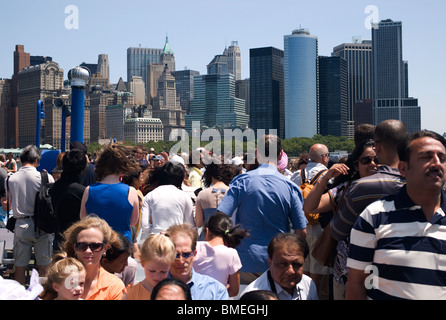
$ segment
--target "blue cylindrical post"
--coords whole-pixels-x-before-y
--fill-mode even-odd
[[[71,94],[72,98],[71,121],[71,141],[76,141],[83,142],[84,122],[84,110],[85,92],[85,88],[79,87],[72,87],[72,90]]]
[[[40,145],[41,129],[41,119],[45,118],[44,117],[44,106],[43,101],[39,99],[37,102],[36,124],[36,147],[40,149]]]
[[[66,132],[66,106],[62,106],[62,116],[61,133],[61,151],[64,152],[65,150]]]
[[[83,143],[84,119],[85,88],[88,81],[90,77],[90,72],[87,68],[79,67],[75,67],[68,72],[68,77],[71,82],[71,89],[72,87],[71,96],[71,135],[70,142],[78,141]]]

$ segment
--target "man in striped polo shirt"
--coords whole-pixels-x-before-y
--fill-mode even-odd
[[[386,197],[369,205],[360,215],[351,232],[351,241],[347,265],[350,269],[347,284],[346,299],[446,299],[446,269],[444,261],[446,261],[446,207],[444,187],[446,180],[446,141],[442,136],[430,131],[421,131],[411,135],[406,143],[399,146],[400,162],[398,168],[407,181],[406,185],[397,193]]]

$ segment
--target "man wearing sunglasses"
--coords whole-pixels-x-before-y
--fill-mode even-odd
[[[169,228],[166,233],[173,241],[177,251],[176,258],[170,268],[170,277],[180,280],[187,284],[190,287],[193,300],[229,300],[229,295],[227,289],[223,284],[211,277],[197,273],[193,269],[193,264],[197,252],[196,247],[198,236],[196,228],[186,224],[176,225]]]

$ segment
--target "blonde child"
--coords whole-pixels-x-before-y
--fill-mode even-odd
[[[123,298],[125,300],[150,300],[151,293],[157,284],[168,276],[170,267],[176,256],[176,249],[174,243],[167,235],[162,233],[158,234],[152,234],[142,244],[140,252],[140,260],[145,273],[145,279],[134,286],[127,288]]]
[[[43,286],[44,290],[41,296],[41,299],[46,300],[82,300],[81,297],[84,291],[84,287],[86,274],[85,268],[81,262],[74,258],[67,257],[66,253],[59,253],[54,255],[47,273],[47,279]]]

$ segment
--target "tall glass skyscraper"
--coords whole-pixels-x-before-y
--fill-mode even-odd
[[[131,80],[132,76],[137,76],[142,77],[144,83],[147,83],[146,75],[147,67],[150,63],[159,64],[161,61],[161,56],[164,52],[163,49],[158,49],[135,47],[131,47],[127,49],[127,81]]]
[[[251,105],[250,110],[250,128],[255,131],[259,129],[276,129],[280,137],[284,138],[285,133],[284,122],[284,72],[283,68],[284,54],[282,50],[271,47],[250,49],[250,101]]]
[[[230,129],[237,128],[246,129],[248,125],[249,117],[245,112],[245,101],[235,97],[235,75],[227,73],[223,74],[200,75],[194,76],[194,96],[191,102],[191,111],[189,115],[186,115],[186,130],[191,133],[193,121],[199,121],[202,129],[211,128],[215,128],[219,129],[226,128]]]
[[[418,105],[418,100],[409,97],[408,86],[408,63],[403,60],[402,29],[402,23],[393,21],[389,19],[380,22],[372,27],[372,46],[374,89],[374,123],[377,124],[382,121],[389,119],[397,119],[403,121],[407,126],[410,133],[421,129],[421,109]]]
[[[285,138],[288,139],[294,137],[312,137],[318,133],[318,47],[318,37],[310,35],[309,31],[303,29],[293,30],[291,35],[284,36],[284,64],[285,108]]]

